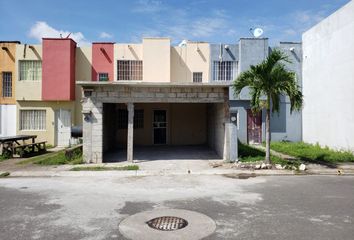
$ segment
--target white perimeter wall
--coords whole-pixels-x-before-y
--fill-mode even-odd
[[[354,151],[354,1],[352,1],[311,29],[303,34],[303,91],[305,104],[303,111],[303,139],[305,142],[316,143],[338,149],[349,149]]]
[[[16,122],[17,124],[16,115],[16,105],[0,105],[0,136],[3,137],[8,136],[12,136],[16,135]]]

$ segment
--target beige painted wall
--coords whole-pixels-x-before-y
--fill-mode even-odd
[[[76,81],[91,81],[92,75],[92,48],[93,47],[90,46],[86,47],[82,47],[76,48],[76,54],[75,77]]]
[[[135,104],[135,109],[144,109],[144,129],[134,129],[134,145],[153,145],[153,128],[152,124],[153,120],[153,110],[167,110],[167,121],[168,125],[167,132],[167,144],[174,145],[198,145],[207,143],[207,137],[206,104],[179,104],[157,103],[155,104]],[[123,148],[126,146],[127,130],[116,129],[115,140],[117,146],[114,148]],[[125,104],[117,104],[115,108],[117,109],[121,108],[126,109]],[[109,130],[114,130],[113,125]],[[115,114],[109,113],[109,117]],[[106,139],[107,143],[111,141]]]
[[[143,82],[170,82],[170,54],[171,40],[168,38],[143,38]]]
[[[193,82],[193,72],[203,72],[203,77],[202,82],[208,82],[210,69],[210,44],[206,43],[188,42],[186,46],[181,47],[177,46],[171,47],[171,82]]]
[[[55,145],[55,111],[60,109],[71,110],[71,116],[72,125],[75,125],[75,112],[76,110],[74,106],[74,102],[55,102],[33,101],[17,101],[17,117],[18,121],[17,126],[17,134],[22,135],[22,134],[37,135],[37,141],[47,141],[48,144]],[[20,130],[20,110],[46,110],[46,130],[33,130],[28,131]]]
[[[24,50],[25,46],[26,45],[22,44],[16,46],[16,67],[17,71],[16,78],[16,100],[25,100],[29,101],[34,100],[41,100],[42,88],[42,79],[38,79],[37,81],[20,81],[19,78],[19,61],[22,60],[42,60],[42,45],[30,45],[33,46],[35,50],[30,49],[28,44],[26,48],[26,53],[24,56]]]
[[[92,75],[92,48],[93,47],[90,46],[86,47],[82,47],[76,48],[76,57],[75,76],[75,80],[78,81],[91,81]],[[74,104],[76,110],[74,116],[75,121],[75,125],[82,125],[83,118],[82,111],[82,106],[81,102],[82,96],[82,90],[80,86],[76,85],[75,90],[75,100]]]
[[[117,79],[117,60],[143,60],[143,57],[142,44],[114,44],[114,81],[118,80]]]
[[[188,42],[186,46],[181,47],[175,46],[171,46],[171,40],[168,38],[143,38],[142,44],[114,44],[114,80],[117,80],[117,60],[143,60],[143,82],[193,82],[192,75],[193,72],[203,72],[203,82],[208,82],[210,71],[210,43],[192,42]]]

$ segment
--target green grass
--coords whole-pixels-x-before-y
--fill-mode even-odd
[[[304,161],[315,162],[333,163],[346,162],[354,162],[354,154],[348,151],[338,151],[332,150],[327,147],[321,147],[318,145],[314,145],[302,142],[296,142],[298,143],[290,142],[271,142],[271,149],[276,151],[282,153],[292,156]]]
[[[1,155],[0,156],[0,162],[7,160],[11,158],[11,154],[9,152],[5,152]]]
[[[9,172],[5,172],[0,174],[0,178],[4,178],[10,176],[10,173]]]
[[[127,165],[129,166],[114,167],[96,166],[79,167],[75,167],[70,170],[72,171],[122,171],[135,170],[139,170],[139,166],[137,165]]]
[[[264,161],[265,159],[265,152],[248,145],[238,142],[238,150],[239,158],[241,162],[255,162]],[[271,163],[274,164],[280,164],[286,167],[286,168],[290,168],[293,166],[297,167],[302,163],[299,161],[289,161],[273,155],[271,155]]]
[[[32,163],[40,165],[55,165],[74,164],[80,164],[83,162],[82,157],[81,151],[76,151],[71,159],[68,159],[65,155],[65,150],[64,150],[56,152],[44,154],[34,157],[25,160],[18,163],[19,164],[25,164]]]

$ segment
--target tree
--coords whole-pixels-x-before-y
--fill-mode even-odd
[[[270,112],[279,112],[280,98],[281,95],[287,95],[290,100],[291,110],[290,108],[291,113],[295,110],[301,110],[303,103],[303,96],[296,81],[296,76],[294,72],[287,70],[284,64],[286,62],[291,63],[287,55],[279,50],[273,50],[265,60],[256,66],[252,65],[251,64],[250,69],[240,74],[238,78],[233,81],[233,88],[236,95],[239,95],[241,91],[244,87],[249,87],[251,99],[250,105],[253,112],[258,112],[265,108],[266,110],[266,155],[265,162],[269,164],[270,162]]]

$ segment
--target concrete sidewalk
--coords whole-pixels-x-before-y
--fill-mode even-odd
[[[162,160],[160,161],[152,161],[132,163],[123,162],[119,163],[95,164],[68,165],[39,167],[31,168],[16,169],[5,171],[0,169],[0,174],[3,172],[9,172],[11,177],[66,177],[101,176],[129,177],[134,176],[162,176],[185,175],[251,175],[249,176],[256,175],[260,176],[265,175],[354,175],[354,164],[345,164],[341,165],[337,168],[329,168],[321,166],[312,165],[305,171],[266,169],[257,170],[233,168],[228,165],[228,167],[222,166],[215,168],[211,166],[216,163],[222,163],[222,161],[190,160]],[[74,167],[93,167],[97,166],[108,167],[117,167],[126,166],[129,165],[138,165],[140,170],[118,171],[69,171]]]

